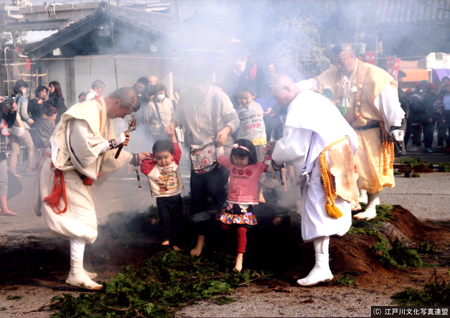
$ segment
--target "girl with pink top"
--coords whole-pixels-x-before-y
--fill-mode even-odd
[[[242,271],[243,255],[245,252],[247,241],[247,229],[257,224],[256,218],[253,214],[253,206],[259,204],[258,189],[258,183],[260,175],[267,170],[268,166],[262,162],[258,162],[255,147],[251,141],[244,139],[239,139],[232,147],[230,158],[225,157],[223,151],[223,147],[217,148],[217,160],[219,164],[227,168],[230,172],[230,181],[227,200],[227,208],[220,218],[223,230],[229,231],[232,227],[236,227],[237,241],[237,257],[234,271]]]

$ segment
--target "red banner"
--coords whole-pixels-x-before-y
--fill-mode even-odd
[[[394,77],[395,80],[398,80],[399,65],[400,59],[393,57],[387,57],[387,72]]]
[[[369,63],[375,65],[376,65],[376,52],[365,52],[364,55],[364,62]]]

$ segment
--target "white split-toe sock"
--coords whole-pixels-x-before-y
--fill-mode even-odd
[[[297,280],[297,284],[304,287],[313,286],[319,283],[332,281],[333,275],[330,269],[329,264],[329,236],[325,236],[317,238],[313,241],[314,245],[315,255],[315,266],[310,272],[307,277]]]
[[[376,213],[376,206],[380,204],[379,194],[380,192],[373,194],[369,194],[368,197],[369,201],[365,211],[354,215],[354,219],[355,218],[359,220],[361,219],[370,220],[376,218],[377,214]]]
[[[98,284],[91,280],[92,279],[97,277],[97,273],[91,273],[84,270],[83,265],[84,251],[86,242],[85,239],[78,237],[70,237],[70,253],[71,261],[70,259],[71,268],[68,276],[65,283],[75,286],[86,289],[93,290],[100,290],[102,287],[102,285]]]
[[[66,278],[66,283],[70,285],[86,289],[93,290],[100,290],[102,287],[102,285],[98,284],[91,280],[85,272],[83,268],[83,261],[75,260],[71,260],[71,268],[67,280]]]

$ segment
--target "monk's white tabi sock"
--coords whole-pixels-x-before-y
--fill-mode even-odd
[[[373,194],[368,194],[368,204],[365,211],[357,214],[353,218],[359,219],[363,219],[368,220],[376,218],[377,214],[376,213],[376,206],[380,204],[380,202],[379,198],[380,192]]]
[[[77,237],[72,237],[70,240],[70,248],[71,260],[80,260],[83,262],[85,246],[85,240],[81,238]],[[87,275],[90,279],[93,279],[97,277],[97,273],[93,273],[89,272],[86,270],[84,270]]]
[[[297,280],[297,284],[301,286],[312,286],[322,282],[327,282],[333,280],[333,275],[330,269],[329,264],[329,236],[326,236],[317,238],[313,241],[314,245],[315,255],[315,266],[310,272],[307,277]]]
[[[92,281],[88,274],[83,267],[83,260],[85,245],[85,240],[81,238],[76,237],[72,237],[70,240],[71,267],[66,283],[75,286],[82,288],[93,290],[101,290],[102,286]],[[96,278],[96,273],[88,273],[92,275],[91,276],[95,275],[93,278]]]
[[[368,202],[368,194],[366,190],[360,189],[360,193],[358,201],[361,203],[367,204]]]

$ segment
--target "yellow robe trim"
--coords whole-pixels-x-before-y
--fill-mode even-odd
[[[322,151],[319,156],[321,176],[322,180],[327,201],[326,206],[326,210],[329,215],[337,219],[343,216],[343,214],[338,208],[335,204],[335,200],[337,197],[336,191],[333,185],[332,180],[332,176],[328,166],[327,156],[326,155],[326,151],[343,140],[347,139],[347,136],[336,141],[325,147]]]
[[[393,169],[393,163],[395,158],[394,149],[394,142],[390,141],[389,138],[389,134],[386,132],[384,122],[380,122],[380,125],[382,133],[382,145],[383,167],[383,172],[382,172],[384,176],[387,176],[388,170],[389,169]],[[387,158],[389,155],[389,163],[388,165]]]

